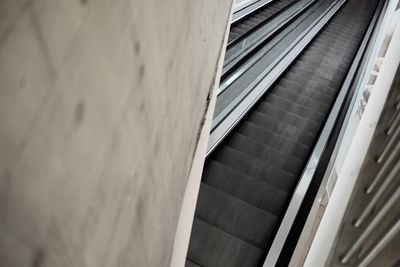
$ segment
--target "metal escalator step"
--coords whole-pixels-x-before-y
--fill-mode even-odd
[[[241,27],[237,26],[233,28],[232,27],[232,31],[235,33],[240,34],[238,35],[242,35],[247,31]]]
[[[314,41],[316,42],[311,43],[310,46],[317,47],[320,49],[321,49],[321,47],[314,45],[325,41],[326,40],[334,40],[340,43],[349,43],[349,44],[353,43],[357,41],[357,37],[356,39],[350,38],[349,37],[347,32],[341,31],[338,35],[338,31],[336,29],[335,33],[331,33],[328,31],[324,31],[320,34],[320,38],[318,38]]]
[[[293,92],[298,92],[299,88],[302,92],[307,91],[311,94],[321,94],[325,95],[328,103],[332,103],[333,99],[336,97],[338,88],[333,86],[340,86],[339,81],[333,81],[327,78],[322,76],[314,75],[312,80],[308,79],[310,71],[302,69],[294,69],[291,73],[284,77],[279,81],[278,85],[284,88]]]
[[[346,47],[341,47],[337,44],[343,43],[343,41],[340,41],[340,36],[336,39],[332,39],[330,38],[332,37],[328,36],[321,39],[319,39],[318,42],[313,43],[310,45],[308,50],[303,53],[310,56],[316,55],[317,56],[321,56],[323,59],[324,55],[326,55],[332,57],[333,57],[339,53],[343,55],[343,54],[345,53],[342,53],[350,50],[355,46],[357,46],[359,40],[357,39],[352,42],[347,43]],[[331,45],[325,45],[329,42],[327,41],[331,41]],[[352,38],[349,36],[342,36],[345,38]]]
[[[264,130],[266,135],[267,134],[266,138],[272,138],[276,136],[280,136],[289,139],[293,142],[299,143],[308,146],[312,145],[314,143],[315,135],[311,133],[307,130],[302,129],[289,123],[283,122],[277,119],[273,120],[266,116],[265,117],[265,113],[259,112],[252,114],[247,118],[247,122],[259,127]]]
[[[252,245],[234,237],[200,220],[195,218],[193,224],[191,236],[191,240],[187,255],[188,259],[193,261],[202,266],[213,266],[236,267],[252,267],[256,266],[263,256],[263,251],[260,249]]]
[[[248,21],[249,21],[256,24],[257,25],[263,21],[263,19],[264,18],[260,17],[253,16],[248,19]]]
[[[254,179],[216,161],[213,160],[208,162],[203,173],[203,182],[252,205],[269,212],[275,215],[280,216],[286,205],[289,198],[288,193],[276,187],[270,185],[259,180]]]
[[[277,167],[293,174],[298,175],[299,170],[304,166],[303,161],[299,159],[264,145],[244,136],[238,135],[233,135],[228,142],[227,145],[229,147],[239,151],[249,156],[254,157],[258,159],[264,163],[271,164]]]
[[[351,50],[357,45],[351,45],[344,47],[342,47],[340,52],[339,48],[335,49],[333,44],[328,50],[325,45],[319,44],[314,44],[309,47],[309,49],[299,58],[302,59],[310,59],[312,58],[315,62],[315,60],[320,59],[321,61],[316,65],[322,64],[327,65],[331,65],[331,60],[337,64],[337,58],[341,59],[338,66],[340,66],[343,68],[343,64],[348,66],[352,58],[351,57],[345,58],[342,57],[345,56],[343,52],[345,52],[349,50]],[[300,63],[303,60],[299,60]],[[346,70],[347,68],[348,67],[344,67]],[[334,43],[334,41],[331,42]]]
[[[245,31],[246,32],[247,32],[255,27],[253,26],[251,26],[246,23],[241,23],[239,27],[240,27],[240,29]]]
[[[266,241],[269,239],[274,229],[274,227],[278,219],[275,215],[227,194],[206,184],[202,183],[200,187],[200,191],[196,209],[196,217],[207,223],[212,225],[223,231],[257,247],[264,249]]]
[[[323,115],[323,114],[318,113],[314,112],[312,113],[308,113],[308,109],[304,107],[300,106],[295,106],[287,110],[287,112],[291,113],[296,114],[301,117],[305,119],[311,120],[316,122],[317,123],[321,123],[325,119]],[[265,100],[267,101],[262,101],[258,107],[257,110],[264,113],[263,108],[264,110],[264,105],[269,104],[273,106],[279,106],[272,103],[271,102],[273,101]],[[282,109],[284,109],[285,110],[283,106]]]
[[[345,27],[346,30],[345,33],[360,33],[360,25],[365,24],[365,23],[367,20],[362,17],[357,17],[359,18],[355,18],[354,23],[350,24],[343,18],[338,18],[335,23],[336,24],[331,26],[332,28],[336,28],[338,30],[342,29]]]
[[[305,78],[308,77],[306,72],[304,72],[304,76],[300,79],[288,78],[284,77],[279,80],[278,85],[284,88],[293,92],[297,92],[299,89],[299,87],[306,89],[308,91],[326,95],[326,96],[331,98],[333,100],[337,93],[337,90],[334,91],[331,86],[332,82],[328,79],[323,79],[323,77],[317,76],[313,77],[313,80]]]
[[[293,143],[298,143],[303,145],[308,146],[313,143],[315,136],[314,134],[307,130],[300,129],[299,127],[295,126],[291,123],[287,123],[277,119],[273,120],[268,118],[265,118],[268,114],[262,111],[263,104],[268,104],[273,105],[277,102],[276,98],[272,102],[271,98],[261,103],[260,107],[254,115],[255,116],[249,115],[246,121],[251,124],[260,128],[264,130],[264,134],[272,138],[278,136],[289,140]],[[288,112],[299,113],[305,112],[309,109],[300,105],[286,109]],[[315,118],[315,120],[319,119],[323,119],[323,114],[316,112],[312,112],[312,114]],[[284,100],[278,102],[281,102],[283,107]],[[265,117],[261,117],[258,115],[262,115]]]
[[[291,140],[294,141],[298,140],[299,138],[303,138],[307,141],[307,145],[312,145],[314,140],[316,136],[316,131],[312,131],[311,127],[315,126],[310,122],[300,117],[296,121],[294,116],[290,117],[284,116],[282,118],[278,118],[270,116],[268,116],[268,113],[262,113],[255,110],[249,117],[248,121],[257,125],[276,125],[276,129],[279,129],[283,127],[293,128],[293,131],[299,135],[294,135]],[[272,131],[280,133],[282,131],[275,131],[273,128]],[[304,142],[299,142],[302,143]]]
[[[253,21],[249,19],[247,20],[246,20],[241,24],[249,27],[251,28],[249,29],[255,28],[253,27],[258,26],[256,25],[258,24]]]
[[[313,102],[313,105],[316,105],[318,109],[322,110],[326,112],[330,109],[330,105],[332,100],[332,98],[326,98],[326,95],[322,94],[310,93],[307,90],[307,88],[300,88],[300,91],[299,91],[295,93],[294,92],[282,87],[278,85],[276,85],[271,92],[271,94],[275,94],[282,97],[289,99],[295,102],[299,101],[302,103]]]
[[[265,18],[267,18],[271,16],[275,13],[280,10],[280,8],[273,5],[267,5],[266,7],[262,9],[259,13],[261,15]]]
[[[327,64],[316,66],[318,65],[308,64],[309,63],[302,61],[298,61],[294,66],[293,64],[292,70],[295,71],[299,69],[311,71],[316,75],[319,76],[324,77],[332,81],[340,81],[343,76],[346,74],[345,70],[342,70],[336,67],[340,64],[340,56],[337,56],[335,60],[336,61],[331,62],[331,64]]]
[[[349,42],[349,44],[356,42],[362,38],[362,35],[358,34],[359,33],[354,33],[342,31],[341,31],[339,35],[336,30],[336,33],[331,33],[328,31],[324,31],[320,35],[322,39],[333,39],[342,43],[347,42],[345,43]],[[337,27],[338,30],[341,27]],[[352,38],[355,37],[354,39]],[[350,39],[350,43],[349,41]]]
[[[284,0],[280,1],[272,2],[272,6],[274,6],[280,9],[284,7],[293,2],[295,1],[292,0]]]
[[[309,151],[310,146],[304,144],[299,142],[293,138],[290,134],[285,132],[275,133],[268,129],[262,128],[255,124],[248,121],[245,121],[238,127],[237,132],[254,139],[259,141],[259,142],[269,146],[278,150],[284,153],[287,153],[301,158],[307,155]],[[293,153],[288,153],[286,147],[280,147],[286,144],[292,148],[293,148]]]
[[[284,78],[278,83],[282,86],[288,89],[296,88],[296,83],[300,82],[299,83],[304,86],[307,86],[307,89],[310,90],[326,94],[335,98],[336,96],[342,80],[345,74],[346,73],[332,67],[327,67],[324,65],[316,66],[311,64],[307,64],[303,62],[304,63],[300,65],[294,64],[291,69],[291,70],[295,75],[302,76],[301,78],[293,79],[294,78],[288,79]],[[314,75],[310,76],[311,72]]]
[[[273,106],[271,104],[265,103],[260,103],[261,107],[257,107],[254,111],[260,113],[266,116],[272,117],[278,120],[280,120],[284,122],[291,123],[293,124],[298,123],[307,125],[307,129],[311,132],[319,132],[320,128],[320,125],[314,121],[308,119],[300,116],[297,114],[290,112],[279,107]]]
[[[239,172],[249,176],[253,178],[264,182],[270,185],[286,191],[290,190],[296,178],[293,174],[285,171],[277,167],[270,164],[266,164],[259,160],[253,157],[251,157],[241,152],[228,147],[222,147],[218,154],[214,159],[220,163],[232,168]]]
[[[252,16],[253,17],[260,20],[264,20],[265,16],[264,16],[261,14],[260,13],[262,12],[258,13]]]
[[[252,123],[246,121],[238,127],[237,132],[241,134],[246,136],[271,147],[277,149],[283,153],[289,154],[299,158],[303,158],[307,157],[310,147],[303,144],[301,144],[277,134],[272,133],[269,131],[263,129]]]
[[[271,93],[264,99],[264,103],[265,102],[282,107],[284,109],[291,110],[295,110],[301,114],[312,114],[318,117],[322,120],[324,120],[326,116],[326,112],[317,108],[319,107],[313,104],[313,102],[309,102],[305,103],[305,104],[288,100],[288,99],[275,94]],[[273,89],[272,92],[274,91]]]
[[[326,49],[326,46],[320,45],[311,45],[308,50],[301,55],[298,62],[296,63],[300,63],[306,60],[312,58],[315,62],[318,58],[321,61],[317,62],[317,65],[323,64],[326,65],[331,65],[330,60],[333,60],[333,62],[337,61],[337,57],[342,58],[343,60],[342,56],[343,56],[341,52],[343,52],[347,49],[350,49],[345,47],[341,49],[344,51],[340,51],[337,49]],[[350,62],[349,58],[344,58],[344,60],[339,62],[343,65]]]
[[[335,71],[340,71],[347,72],[347,67],[344,61],[342,61],[344,54],[338,49],[334,49],[331,45],[331,49],[327,49],[323,50],[323,45],[318,46],[312,45],[309,48],[308,53],[305,53],[299,57],[296,65],[301,65],[299,66],[305,65],[305,67],[309,67],[310,65],[314,65],[314,68],[322,65],[325,66],[329,66],[340,67]],[[346,48],[341,48],[344,49]]]
[[[329,45],[331,51],[334,49],[343,49],[342,43],[344,42],[339,39],[340,38],[336,38],[329,36],[323,36],[324,38],[319,39],[314,42],[310,47],[318,49],[322,49],[328,45]],[[348,46],[351,47],[357,45],[359,40],[357,39],[350,42],[348,42]]]
[[[231,32],[229,36],[229,38],[236,38],[240,35],[234,32]]]
[[[316,131],[314,131],[308,127],[307,128],[308,124],[306,120],[289,120],[291,119],[286,120],[283,118],[275,117],[271,116],[270,117],[268,113],[262,113],[255,110],[255,111],[248,115],[247,119],[248,121],[257,125],[270,125],[271,130],[274,131],[274,129],[278,129],[284,125],[289,125],[292,127],[296,128],[296,131],[300,131],[300,132],[304,131],[308,133],[309,136],[313,136],[315,139],[316,133]]]
[[[335,56],[327,55],[324,56],[326,57],[321,58],[309,55],[310,54],[305,54],[300,57],[300,60],[308,64],[319,65],[331,64],[329,63],[334,60]],[[350,58],[342,58],[342,59],[337,66],[339,68],[337,69],[344,70],[346,73],[349,64],[351,60]]]

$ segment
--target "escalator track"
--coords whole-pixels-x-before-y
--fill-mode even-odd
[[[378,0],[349,0],[278,80],[207,158],[204,168],[187,257],[186,266],[215,266],[234,267],[261,266],[264,261],[297,184],[326,120],[376,8]]]

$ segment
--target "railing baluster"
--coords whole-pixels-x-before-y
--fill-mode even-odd
[[[385,204],[382,208],[367,227],[362,233],[359,237],[346,253],[341,257],[340,261],[344,264],[348,263],[351,258],[357,250],[358,250],[369,235],[380,222],[384,216],[388,213],[397,202],[400,196],[400,189],[399,187],[396,191]]]
[[[396,103],[395,109],[398,110],[400,109],[400,100],[397,100]]]
[[[386,109],[387,107],[389,113],[393,108],[394,106],[394,111],[387,124],[387,125],[391,124],[391,123],[394,119],[394,118],[397,113],[398,107],[400,103],[400,94],[391,96],[388,102],[390,102],[392,98],[395,98],[394,103],[390,105],[387,103]]]
[[[390,150],[390,148],[396,143],[394,142],[399,140],[397,140],[400,134],[400,127],[398,127],[395,132],[389,139],[389,140],[386,144],[383,150],[377,158],[376,161],[378,164],[382,163],[383,159],[385,158]]]
[[[370,185],[367,187],[366,192],[367,194],[371,194],[372,192],[381,180],[385,174],[387,170],[389,170],[391,166],[390,166],[393,161],[395,161],[399,151],[400,151],[400,142],[396,144],[396,146],[385,162],[380,169],[377,174],[374,178]]]
[[[395,103],[396,107],[395,105],[396,110],[400,109],[400,94],[399,94],[396,99],[395,102]]]
[[[394,239],[396,235],[400,232],[400,220],[398,220],[395,224],[385,235],[369,252],[357,266],[358,267],[364,267],[368,266],[371,261],[383,250],[390,241]]]
[[[356,228],[360,227],[363,222],[368,215],[372,210],[390,184],[394,179],[398,173],[400,169],[400,162],[398,162],[395,167],[396,168],[393,168],[388,177],[381,186],[370,202],[369,202],[367,206],[363,211],[359,218],[358,218],[354,224]]]
[[[394,121],[389,122],[387,131],[386,132],[387,135],[391,135],[394,130],[400,121],[400,112],[398,109],[395,114],[396,114],[393,120]]]

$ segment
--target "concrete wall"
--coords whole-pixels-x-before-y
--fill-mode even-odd
[[[174,240],[183,197],[196,150],[203,148],[196,146],[202,129],[209,96],[213,88],[232,0],[213,1],[183,0],[166,1],[150,0],[122,0],[118,1],[96,0],[1,0],[0,8],[0,266],[26,267],[65,266],[170,266]],[[200,173],[194,173],[195,180],[200,180]]]

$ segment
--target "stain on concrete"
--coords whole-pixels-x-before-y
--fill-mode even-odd
[[[45,251],[42,249],[38,249],[34,254],[32,258],[32,262],[31,267],[42,267],[44,266],[45,258]]]
[[[145,75],[146,69],[145,65],[142,63],[141,63],[139,67],[139,82],[140,84],[143,79]]]
[[[139,110],[141,114],[145,112],[146,106],[145,102],[143,100],[140,104]]]
[[[161,148],[160,141],[161,137],[157,136],[158,138],[155,139],[154,150],[154,154],[157,158],[160,154],[160,146]]]
[[[25,78],[21,78],[21,80],[19,82],[19,88],[21,89],[25,89],[27,84],[27,82]]]
[[[7,168],[5,171],[4,169],[3,178],[2,176],[5,185],[8,185],[10,183],[12,175],[11,174],[9,170]]]
[[[80,1],[82,5],[86,5],[88,2],[88,0],[80,0]]]
[[[55,80],[57,72],[50,54],[50,50],[43,32],[38,19],[37,16],[33,10],[29,10],[30,18],[33,29],[35,34],[36,40],[38,43],[40,48],[47,67],[49,73],[49,77],[53,80]]]
[[[141,46],[140,48],[140,43],[137,41],[136,43],[135,41],[134,48],[135,55],[139,55],[140,54]]]
[[[84,118],[85,114],[85,105],[83,101],[79,101],[76,106],[75,108],[74,115],[75,122],[78,127],[82,122]]]

